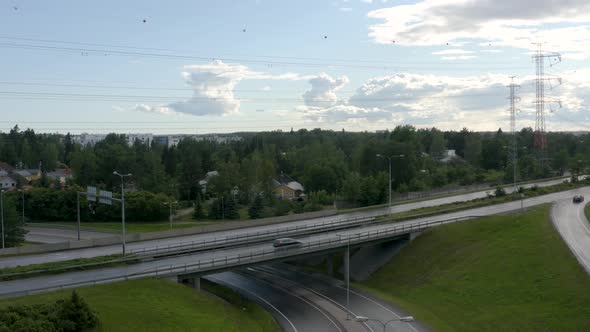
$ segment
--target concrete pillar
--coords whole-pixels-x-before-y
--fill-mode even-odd
[[[201,290],[200,283],[200,277],[186,278],[186,279],[179,277],[178,278],[178,282],[188,286],[199,291]]]
[[[333,276],[334,270],[333,258],[331,255],[328,255],[327,259],[326,257],[326,272],[328,276]]]
[[[344,254],[344,273],[346,288],[347,290],[346,307],[349,308],[349,298],[350,278],[350,249],[351,248],[347,247]]]

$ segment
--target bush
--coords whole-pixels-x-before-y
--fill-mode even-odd
[[[506,195],[506,191],[501,187],[497,187],[494,192],[494,196],[497,197],[502,197]]]
[[[275,216],[283,216],[289,214],[293,207],[292,203],[286,200],[279,200],[275,205],[275,207],[274,212]]]
[[[44,304],[29,306],[12,306],[4,309],[0,309],[0,331],[23,332],[43,332],[50,331],[69,332],[82,331],[94,328],[98,325],[99,321],[97,314],[93,312],[84,300],[74,290],[70,298],[61,300],[51,304]]]

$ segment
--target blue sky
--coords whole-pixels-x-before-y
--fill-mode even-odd
[[[465,127],[475,130],[507,129],[508,117],[507,85],[512,75],[522,87],[518,126],[533,126],[534,68],[530,55],[532,41],[544,41],[546,50],[561,51],[564,61],[546,71],[564,77],[563,84],[549,92],[562,100],[561,109],[556,102],[547,106],[547,130],[586,130],[588,121],[590,26],[589,5],[580,0],[566,0],[557,4],[551,0],[497,1],[432,0],[420,1],[269,1],[130,1],[58,1],[6,0],[0,7],[0,130],[6,130],[15,124],[47,132],[110,132],[197,133],[310,128],[345,129],[354,131],[387,129],[402,124],[458,130]]]

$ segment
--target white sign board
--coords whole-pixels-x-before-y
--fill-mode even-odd
[[[97,197],[97,189],[96,187],[88,186],[87,189],[87,199],[90,201],[96,201]]]
[[[112,193],[113,192],[100,190],[99,193],[99,202],[104,204],[111,205],[112,205]]]

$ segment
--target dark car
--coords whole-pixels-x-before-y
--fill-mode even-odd
[[[302,245],[302,242],[298,240],[290,238],[282,238],[274,240],[273,245],[274,247],[278,249],[283,248],[298,247]]]
[[[584,201],[584,196],[580,195],[574,195],[573,198],[573,202],[576,203],[580,203]]]

